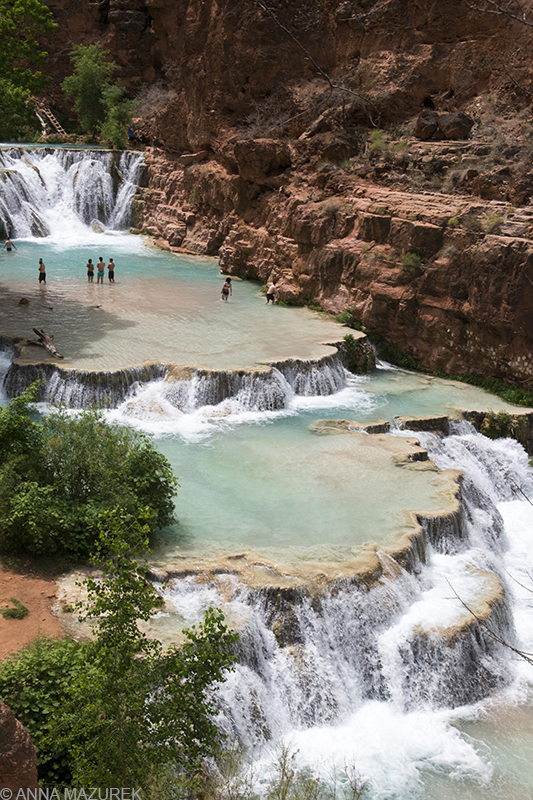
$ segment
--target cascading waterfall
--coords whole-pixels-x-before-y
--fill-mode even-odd
[[[235,585],[229,615],[248,619],[241,628],[239,665],[219,689],[222,728],[248,745],[259,745],[282,737],[293,742],[317,729],[323,742],[356,717],[364,717],[367,707],[385,704],[397,715],[426,714],[477,702],[512,682],[515,672],[510,652],[498,639],[516,644],[512,609],[508,590],[492,601],[487,627],[466,610],[475,607],[481,595],[508,583],[505,572],[506,539],[502,517],[495,504],[509,501],[516,493],[516,487],[531,497],[533,484],[526,453],[512,440],[489,441],[466,423],[460,423],[446,439],[432,434],[417,434],[439,468],[462,469],[465,474],[461,485],[463,512],[455,520],[451,541],[426,525],[425,563],[419,563],[411,573],[399,568],[389,557],[382,553],[383,578],[369,587],[357,579],[337,581],[324,592],[312,595],[305,588],[252,590]],[[199,585],[190,577],[171,580],[161,592],[179,610],[191,605],[191,597],[197,595],[196,605],[217,603],[215,585]]]
[[[111,409],[126,403],[124,410],[127,416],[143,418],[155,405],[170,412],[190,413],[205,406],[217,406],[222,403],[228,403],[233,411],[270,411],[286,408],[294,396],[328,396],[338,391],[346,384],[346,374],[339,354],[308,362],[300,361],[298,370],[292,361],[277,363],[272,369],[244,370],[207,370],[199,368],[188,368],[184,378],[163,380],[169,371],[168,366],[154,364],[146,367],[134,367],[113,372],[86,372],[64,369],[53,363],[30,365],[12,363],[4,379],[4,389],[11,396],[16,396],[38,380],[44,380],[43,400],[63,402],[72,407],[83,408],[95,403],[104,403]]]
[[[45,237],[75,230],[82,225],[89,225],[96,221],[114,230],[128,227],[131,201],[138,184],[140,167],[145,157],[141,153],[123,152],[120,156],[110,151],[99,151],[13,147],[0,150],[0,237],[9,235],[14,238]]]

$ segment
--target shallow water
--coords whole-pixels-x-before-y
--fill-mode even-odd
[[[322,342],[338,341],[345,331],[330,319],[302,308],[295,309],[267,306],[257,284],[234,280],[233,294],[227,303],[221,300],[222,277],[214,259],[173,255],[147,245],[143,239],[127,235],[104,234],[83,246],[17,241],[18,252],[0,254],[0,273],[2,329],[6,335],[30,335],[33,326],[53,332],[57,349],[65,356],[62,366],[82,369],[114,370],[150,362],[203,366],[220,369],[252,367],[258,363],[293,358],[307,359],[336,352],[335,348],[323,346]],[[104,284],[88,283],[85,266],[89,257],[96,263],[101,255],[108,264],[110,256],[116,261],[115,284],[109,284],[106,271]],[[39,287],[37,267],[40,256],[46,265],[47,282]],[[29,306],[18,306],[21,295],[29,299]]]

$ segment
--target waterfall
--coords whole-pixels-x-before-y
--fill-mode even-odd
[[[104,403],[110,408],[116,408],[126,402],[125,415],[142,417],[156,405],[171,412],[189,413],[206,406],[217,406],[223,402],[228,403],[232,411],[271,411],[286,408],[294,396],[328,396],[345,386],[346,375],[339,354],[307,362],[298,362],[298,369],[294,361],[280,362],[271,368],[224,370],[210,370],[199,368],[172,368],[157,364],[144,367],[134,367],[113,372],[69,370],[49,362],[33,365],[13,363],[9,368],[3,382],[4,391],[11,397],[18,395],[37,380],[44,380],[43,400],[62,402],[72,407],[83,408],[95,403]]]
[[[112,229],[128,228],[131,202],[138,184],[140,167],[145,157],[140,153],[124,152],[119,155],[113,152],[66,149],[9,147],[0,149],[0,236],[18,238],[58,236],[97,222]]]
[[[312,742],[324,759],[328,743],[348,734],[357,739],[356,719],[368,723],[369,708],[381,719],[385,712],[403,726],[413,717],[426,722],[430,714],[441,737],[455,738],[457,731],[443,732],[441,710],[475,703],[510,684],[516,675],[512,654],[498,639],[517,645],[512,605],[504,561],[508,543],[499,504],[509,502],[518,490],[533,496],[533,482],[526,452],[513,440],[488,441],[466,423],[453,427],[449,437],[418,433],[431,458],[440,468],[462,470],[460,512],[439,531],[439,517],[420,520],[426,536],[427,562],[408,572],[381,552],[383,576],[372,583],[357,578],[338,580],[318,592],[302,588],[272,587],[253,591],[227,575],[223,596],[228,597],[227,579],[233,579],[232,599],[226,604],[228,618],[241,619],[238,667],[218,689],[221,728],[247,745],[261,745],[280,738],[302,746],[301,760],[312,759],[303,746]],[[211,583],[196,583],[193,577],[173,578],[160,590],[176,611],[215,604],[219,576],[213,575]],[[373,758],[388,759],[388,753],[379,752],[360,764],[364,776],[377,775]],[[383,789],[390,777],[381,776],[383,794],[378,797],[401,796]],[[409,780],[417,784],[418,767],[410,766]]]

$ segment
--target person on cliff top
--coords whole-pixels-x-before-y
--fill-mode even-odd
[[[228,302],[228,296],[232,294],[232,289],[231,278],[227,277],[225,281],[222,288],[221,293],[221,300]]]
[[[39,284],[42,283],[46,283],[46,267],[41,257],[39,260]]]
[[[9,237],[6,240],[4,245],[2,249],[6,249],[7,252],[11,252],[13,247],[16,251],[17,249],[16,247]]]
[[[105,263],[102,257],[100,255],[100,259],[96,266],[97,266],[97,284],[102,283],[103,285],[104,279]]]
[[[94,276],[94,265],[91,258],[90,260],[89,258],[87,265],[87,272],[88,282],[93,282]]]
[[[115,264],[112,258],[110,258],[108,266],[108,278],[110,283],[114,283],[115,282],[114,277]]]
[[[266,304],[270,303],[275,304],[275,298],[276,286],[277,280],[273,279],[267,286],[266,297]]]

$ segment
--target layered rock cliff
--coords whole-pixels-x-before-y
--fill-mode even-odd
[[[176,248],[220,257],[222,271],[259,280],[277,278],[282,300],[315,303],[334,313],[348,310],[371,333],[377,333],[428,368],[500,378],[532,388],[533,286],[530,196],[533,191],[529,138],[532,73],[529,57],[533,29],[508,16],[471,10],[472,3],[456,0],[430,4],[422,0],[306,0],[302,3],[216,0],[103,0],[82,16],[70,0],[54,0],[48,4],[65,22],[51,45],[50,69],[59,81],[66,69],[66,40],[101,41],[124,67],[123,77],[130,88],[158,81],[165,99],[164,108],[139,120],[139,125],[158,138],[160,147],[149,154],[149,188],[140,192],[134,204],[134,225]],[[443,114],[467,111],[473,125],[470,141],[434,140],[420,142],[412,136],[421,107]]]

